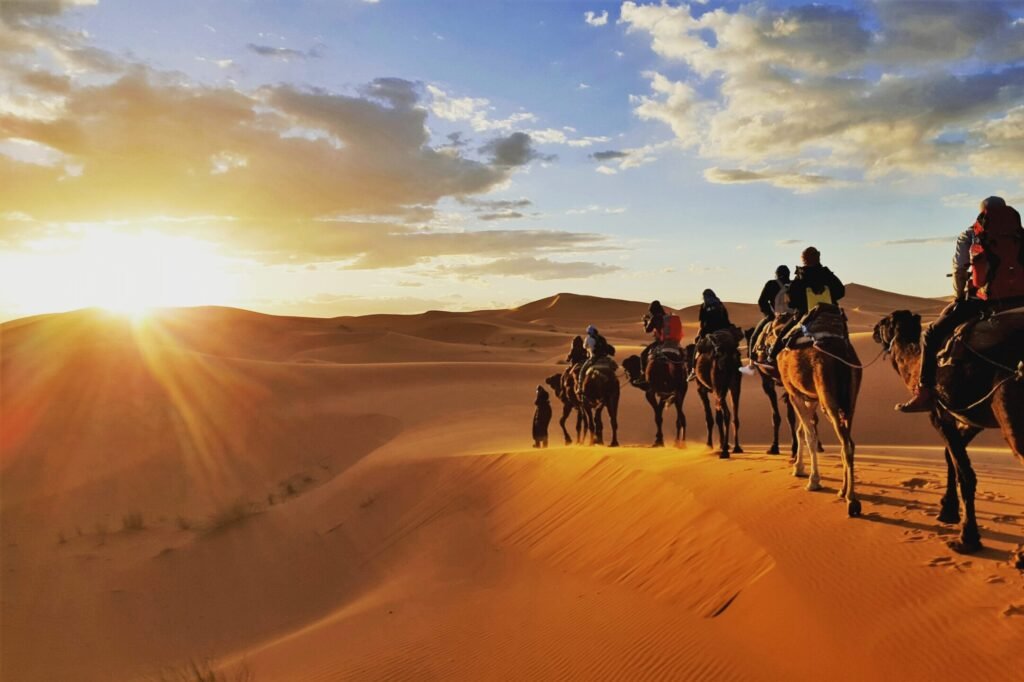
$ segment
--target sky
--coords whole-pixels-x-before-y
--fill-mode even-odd
[[[993,193],[1024,205],[1024,2],[870,0],[812,4],[785,1],[664,3],[281,0],[0,0],[0,319],[92,306],[131,310],[173,305],[228,305],[274,313],[316,316],[508,307],[564,291],[690,305],[707,286],[727,300],[753,301],[778,264],[794,265],[809,244],[843,280],[926,297],[946,295],[954,237],[974,220],[979,200]]]

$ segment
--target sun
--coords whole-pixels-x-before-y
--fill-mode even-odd
[[[228,303],[232,292],[229,260],[219,255],[214,245],[192,237],[165,234],[155,230],[130,231],[87,227],[70,234],[33,243],[31,256],[16,264],[22,271],[23,295],[19,295],[20,308],[27,314],[91,307],[96,307],[127,316],[142,317],[156,308]]]

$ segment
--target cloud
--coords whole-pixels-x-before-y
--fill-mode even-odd
[[[599,213],[609,215],[626,213],[626,207],[608,207],[592,204],[585,207],[566,210],[566,215],[579,215]]]
[[[598,173],[606,175],[614,175],[618,172],[615,168],[605,165],[600,165],[594,170]]]
[[[592,11],[586,11],[584,14],[585,23],[594,27],[605,26],[608,22],[609,16],[607,10],[599,12],[599,14]]]
[[[841,181],[831,177],[820,175],[795,172],[775,171],[760,172],[741,169],[724,169],[715,167],[704,170],[703,175],[707,181],[716,184],[737,184],[763,182],[774,186],[799,191],[812,191],[821,187],[841,185]]]
[[[1024,178],[1024,164],[1014,112],[1024,101],[1024,27],[1010,13],[1011,4],[996,2],[868,2],[848,8],[820,5],[775,8],[760,2],[696,12],[688,5],[622,3],[620,20],[628,32],[646,36],[654,53],[682,67],[672,79],[660,71],[646,73],[652,92],[631,97],[636,117],[668,125],[680,144],[722,167],[759,167],[764,180],[799,191],[834,184],[823,180],[842,168],[844,177],[871,180],[894,174],[960,174],[968,171]],[[709,179],[727,177],[713,168]]]
[[[479,219],[483,221],[491,221],[512,219],[516,219],[524,217],[524,214],[516,211],[502,211],[504,212],[489,213],[485,213],[478,216]]]
[[[596,161],[605,161],[617,159],[623,159],[629,156],[627,152],[616,150],[607,150],[605,151],[595,152],[588,155],[588,157]]]
[[[512,168],[525,165],[531,161],[537,159],[548,161],[554,160],[555,157],[541,154],[534,149],[532,138],[528,133],[517,132],[505,137],[501,137],[491,140],[480,148],[479,152],[490,156],[491,163],[496,166],[504,168]]]
[[[430,98],[429,109],[436,117],[453,122],[467,122],[475,132],[523,132],[530,135],[537,144],[557,144],[575,147],[583,147],[610,140],[605,136],[573,136],[575,129],[569,127],[561,128],[539,128],[530,126],[538,121],[536,115],[526,111],[518,111],[506,117],[492,117],[495,109],[487,98],[465,97],[455,97],[436,85],[428,84],[426,90]]]
[[[894,240],[887,240],[873,243],[869,246],[915,245],[929,245],[933,244],[950,245],[954,242],[956,238],[948,236],[927,237],[919,238],[910,238]]]
[[[321,56],[316,48],[306,51],[283,47],[276,47],[251,43],[246,44],[248,50],[260,56],[278,59],[282,61],[305,60],[311,58],[317,58]]]
[[[444,266],[440,270],[444,273],[467,279],[476,279],[495,276],[510,277],[522,277],[530,279],[541,280],[581,279],[614,273],[623,270],[619,266],[583,261],[562,262],[546,258],[524,257],[513,258],[501,258],[480,264],[468,265]]]
[[[508,200],[489,200],[470,198],[459,198],[460,203],[473,207],[477,211],[490,211],[509,210],[526,208],[534,204],[531,200],[524,198]]]

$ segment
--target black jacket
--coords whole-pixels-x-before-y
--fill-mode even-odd
[[[758,301],[758,305],[763,315],[768,316],[773,316],[776,312],[774,308],[776,298],[780,291],[782,286],[777,279],[772,279],[765,283]]]
[[[845,295],[845,286],[829,268],[819,265],[797,268],[795,277],[790,285],[789,294],[790,306],[802,314],[808,313],[807,289],[821,294],[828,287],[833,303],[837,304]]]
[[[702,304],[699,311],[700,334],[701,336],[732,327],[727,310],[724,305],[717,305],[709,308],[704,304]]]

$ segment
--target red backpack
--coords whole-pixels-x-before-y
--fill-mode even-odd
[[[684,338],[683,328],[681,319],[677,314],[671,314],[666,315],[663,330],[663,340],[672,341],[679,344]]]
[[[1011,207],[995,207],[986,211],[974,225],[975,242],[971,249],[972,285],[977,291],[978,297],[984,300],[996,300],[1024,296],[1024,233],[1019,213]]]

